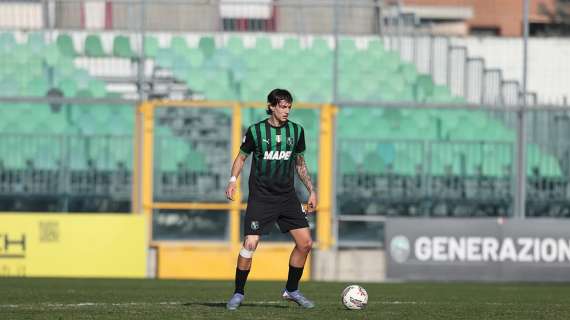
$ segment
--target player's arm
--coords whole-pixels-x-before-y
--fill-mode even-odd
[[[239,153],[236,157],[232,166],[231,173],[231,177],[229,181],[225,192],[228,199],[234,201],[233,197],[237,186],[237,178],[240,174],[242,170],[246,160],[249,154],[255,150],[255,145],[254,138],[251,131],[251,126],[246,132],[243,138]]]
[[[305,159],[303,154],[298,154],[296,158],[296,170],[299,177],[307,189],[310,194],[307,205],[308,205],[307,212],[312,212],[316,209],[317,203],[317,199],[316,192],[309,174]]]
[[[235,192],[237,185],[236,181],[240,174],[242,170],[246,160],[249,155],[243,152],[240,152],[236,157],[232,166],[231,173],[231,178],[227,185],[226,192],[226,196],[228,199],[234,201],[233,196]]]

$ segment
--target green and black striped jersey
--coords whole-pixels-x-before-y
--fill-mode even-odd
[[[295,160],[299,154],[303,154],[305,150],[305,141],[304,130],[300,125],[290,121],[286,121],[281,127],[274,127],[266,119],[253,125],[248,128],[240,148],[241,152],[248,155],[253,153],[251,170],[249,180],[249,194],[250,199],[263,199],[272,198],[279,196],[287,197],[295,194],[294,185],[294,176]]]

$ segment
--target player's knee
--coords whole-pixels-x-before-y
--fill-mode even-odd
[[[307,253],[311,251],[313,243],[312,239],[308,239],[298,243],[297,246],[299,249],[300,250]]]
[[[256,237],[251,237],[249,236],[245,239],[243,247],[247,250],[252,251],[252,252],[255,251],[259,241],[260,240]]]
[[[240,256],[247,259],[251,259],[253,256],[255,249],[256,248],[251,249],[251,250],[245,247],[242,247],[239,253]]]

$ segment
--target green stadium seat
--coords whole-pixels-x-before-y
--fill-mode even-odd
[[[172,71],[175,77],[179,78],[183,78],[188,74],[189,70],[193,69],[190,64],[189,60],[184,56],[179,55],[175,55],[173,60]]]
[[[45,37],[44,33],[42,32],[33,32],[28,34],[27,42],[27,46],[31,49],[32,52],[37,54],[41,54],[46,45],[44,37]]]
[[[78,91],[77,89],[76,97],[81,98],[92,98],[93,96],[93,95],[89,89],[79,89]]]
[[[185,80],[187,84],[192,91],[203,92],[206,88],[208,81],[201,74],[199,69],[190,69]]]
[[[17,96],[20,92],[20,88],[18,84],[10,79],[4,78],[6,79],[1,80],[0,83],[0,96],[11,97]]]
[[[114,116],[110,117],[106,123],[107,127],[107,133],[111,135],[125,136],[133,134],[133,127],[127,124],[129,124],[127,119],[117,115],[112,115]],[[130,149],[130,145],[128,148]]]
[[[477,140],[481,140],[481,136],[479,135],[480,131],[475,129],[475,128],[467,126],[462,126],[448,130],[446,134],[442,137],[443,139],[458,140],[470,140],[468,141]]]
[[[159,48],[157,52],[156,59],[156,63],[160,66],[164,68],[172,68],[174,65],[176,59],[175,57],[175,53],[171,50],[167,48]]]
[[[205,60],[205,57],[203,51],[195,49],[191,49],[186,53],[185,57],[189,63],[190,66],[195,67],[199,67],[203,65]]]
[[[433,87],[433,91],[431,96],[427,98],[427,102],[438,103],[448,103],[453,102],[453,96],[452,96],[448,87],[443,85],[436,85]]]
[[[362,170],[367,173],[370,174],[380,174],[384,172],[385,172],[385,164],[383,159],[379,153],[380,152],[371,152],[367,154],[366,153],[362,166]]]
[[[226,49],[231,53],[235,55],[240,56],[244,54],[245,52],[245,48],[241,37],[234,36],[230,36],[228,40],[226,45]]]
[[[186,41],[183,37],[179,36],[175,36],[171,39],[170,43],[170,47],[174,52],[175,54],[184,55],[189,51],[189,48]]]
[[[354,54],[350,56],[346,56],[346,63],[351,64],[353,68],[362,73],[367,73],[371,75],[371,77],[376,78],[378,73],[383,70],[378,70],[374,69],[375,65],[375,61],[373,57],[369,55],[367,51],[359,50],[354,53]]]
[[[30,48],[26,45],[17,45],[17,46],[13,48],[13,63],[24,65],[26,64],[32,55],[32,52]]]
[[[223,86],[219,85],[215,82],[209,82],[206,87],[205,96],[210,100],[235,100],[237,97],[237,93],[231,87],[227,85]]]
[[[332,53],[331,49],[329,47],[328,43],[325,39],[321,38],[315,38],[313,41],[309,51],[311,53],[321,57],[324,56],[328,55]]]
[[[378,67],[385,71],[389,73],[396,73],[401,63],[400,58],[398,53],[391,51],[390,52],[386,52],[382,57],[377,60],[378,62]]]
[[[284,54],[288,55],[292,55],[301,53],[302,49],[298,38],[286,38],[284,41],[283,46]]]
[[[155,149],[157,153],[155,155],[156,163],[161,171],[172,172],[178,170],[180,166],[190,169],[191,171],[204,172],[207,170],[206,160],[203,154],[197,151],[192,149],[190,144],[186,141],[178,137],[169,136],[164,138],[155,140],[158,145]]]
[[[260,53],[265,54],[270,53],[273,51],[273,47],[271,41],[271,39],[267,37],[257,37],[256,39],[255,46],[255,50]]]
[[[133,153],[132,144],[130,139],[126,137],[122,137],[120,140],[114,139],[110,141],[112,153],[111,158],[111,162],[114,169],[117,169],[120,163],[124,165],[127,170],[132,170],[133,158]]]
[[[49,89],[49,82],[44,78],[42,78],[38,77],[33,79],[26,85],[25,90],[26,95],[37,97],[45,96],[47,93]]]
[[[47,139],[42,139],[42,141],[37,141],[36,151],[33,156],[34,162],[35,167],[39,169],[49,170],[53,170],[57,169],[61,160],[62,152],[61,140],[57,137],[50,137]]]
[[[224,88],[230,87],[229,76],[228,72],[226,70],[214,69],[192,69],[190,73],[187,76],[186,81],[192,90],[201,91],[205,91],[212,88],[209,87],[213,86],[218,86]]]
[[[155,58],[157,55],[159,48],[158,38],[151,36],[145,36],[144,41],[144,52],[145,56],[151,58]]]
[[[0,53],[7,53],[11,51],[16,45],[16,42],[13,34],[9,32],[5,32],[0,34]]]
[[[354,174],[358,172],[359,171],[359,167],[358,165],[352,156],[347,152],[341,152],[340,155],[339,163],[338,167],[342,175],[343,174]]]
[[[118,116],[123,118],[127,124],[134,124],[135,118],[135,107],[132,105],[114,105],[113,107],[112,105],[113,111],[113,116]]]
[[[34,77],[45,77],[45,69],[43,57],[39,55],[33,54],[32,55],[28,57],[28,59],[24,65],[27,70],[26,72],[27,72]]]
[[[72,71],[71,77],[73,77],[77,82],[78,88],[83,89],[88,87],[88,84],[92,79],[87,70],[83,69],[77,69],[77,68]]]
[[[58,84],[58,88],[60,88],[65,96],[68,97],[74,97],[76,94],[78,89],[77,88],[77,84],[73,78],[63,78]]]
[[[215,38],[208,36],[204,36],[200,38],[198,45],[204,56],[204,57],[208,58],[212,56],[216,50]]]
[[[207,172],[208,170],[206,159],[203,153],[196,151],[190,151],[188,158],[188,166],[192,171],[199,172]]]
[[[37,128],[38,132],[43,132],[40,130],[49,130],[49,132],[57,134],[63,134],[68,133],[71,127],[64,114],[60,113],[61,114],[53,115],[45,120],[47,120],[44,127],[40,124]]]
[[[368,42],[368,44],[367,51],[373,55],[378,56],[384,53],[385,50],[382,41],[378,39],[373,39]]]
[[[70,36],[66,34],[59,34],[56,40],[57,45],[61,54],[68,57],[73,57],[77,56],[77,53],[74,47],[73,41],[71,37],[72,36]]]
[[[353,39],[351,38],[342,38],[338,41],[339,49],[339,54],[340,58],[345,57],[351,57],[355,55],[357,51],[357,49]]]
[[[106,86],[105,82],[100,80],[90,80],[88,83],[88,88],[90,92],[91,92],[93,97],[97,98],[101,98],[106,96],[107,95]]]
[[[405,81],[409,84],[413,84],[415,83],[418,76],[418,72],[417,71],[416,66],[410,63],[403,63],[405,64],[401,64],[399,68],[398,73],[400,73]]]
[[[13,75],[10,80],[15,82],[20,90],[21,92],[32,79],[33,75],[27,72],[21,72]]]
[[[559,161],[553,156],[548,154],[544,154],[543,158],[540,164],[540,170],[543,176],[552,177],[560,177],[562,174]]]
[[[136,55],[133,51],[131,47],[130,38],[126,36],[119,35],[114,38],[113,45],[113,54],[115,57],[126,58],[134,58]]]
[[[58,60],[54,70],[58,76],[59,77],[68,77],[72,78],[75,74],[76,68],[74,64],[73,59],[71,59],[67,57],[62,57],[62,58]]]
[[[416,82],[413,87],[415,100],[419,102],[425,102],[429,96],[433,95],[434,84],[430,76],[426,75],[419,75],[416,80]]]
[[[58,48],[55,44],[50,44],[45,48],[45,52],[44,54],[45,60],[48,66],[55,66],[61,58],[61,56],[60,52]]]
[[[85,45],[85,52],[86,56],[91,57],[105,57],[106,55],[103,49],[102,43],[100,38],[99,35],[93,34],[86,36]]]
[[[80,137],[83,139],[71,139],[69,149],[70,149],[69,156],[69,165],[72,170],[86,170],[87,168],[88,151],[87,148],[87,138]]]

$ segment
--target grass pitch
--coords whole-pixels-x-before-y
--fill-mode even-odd
[[[305,295],[314,300],[317,306],[314,310],[304,310],[293,304],[280,300],[280,292],[285,283],[250,281],[246,287],[246,300],[240,309],[234,312],[226,311],[225,304],[233,290],[233,281],[114,280],[72,279],[24,279],[0,278],[0,319],[225,319],[399,319],[570,319],[570,284],[476,284],[454,283],[400,283],[376,284],[358,283],[366,288],[369,294],[369,306],[363,311],[346,311],[341,304],[339,294],[348,283],[332,283],[312,282],[302,283],[301,288]]]

